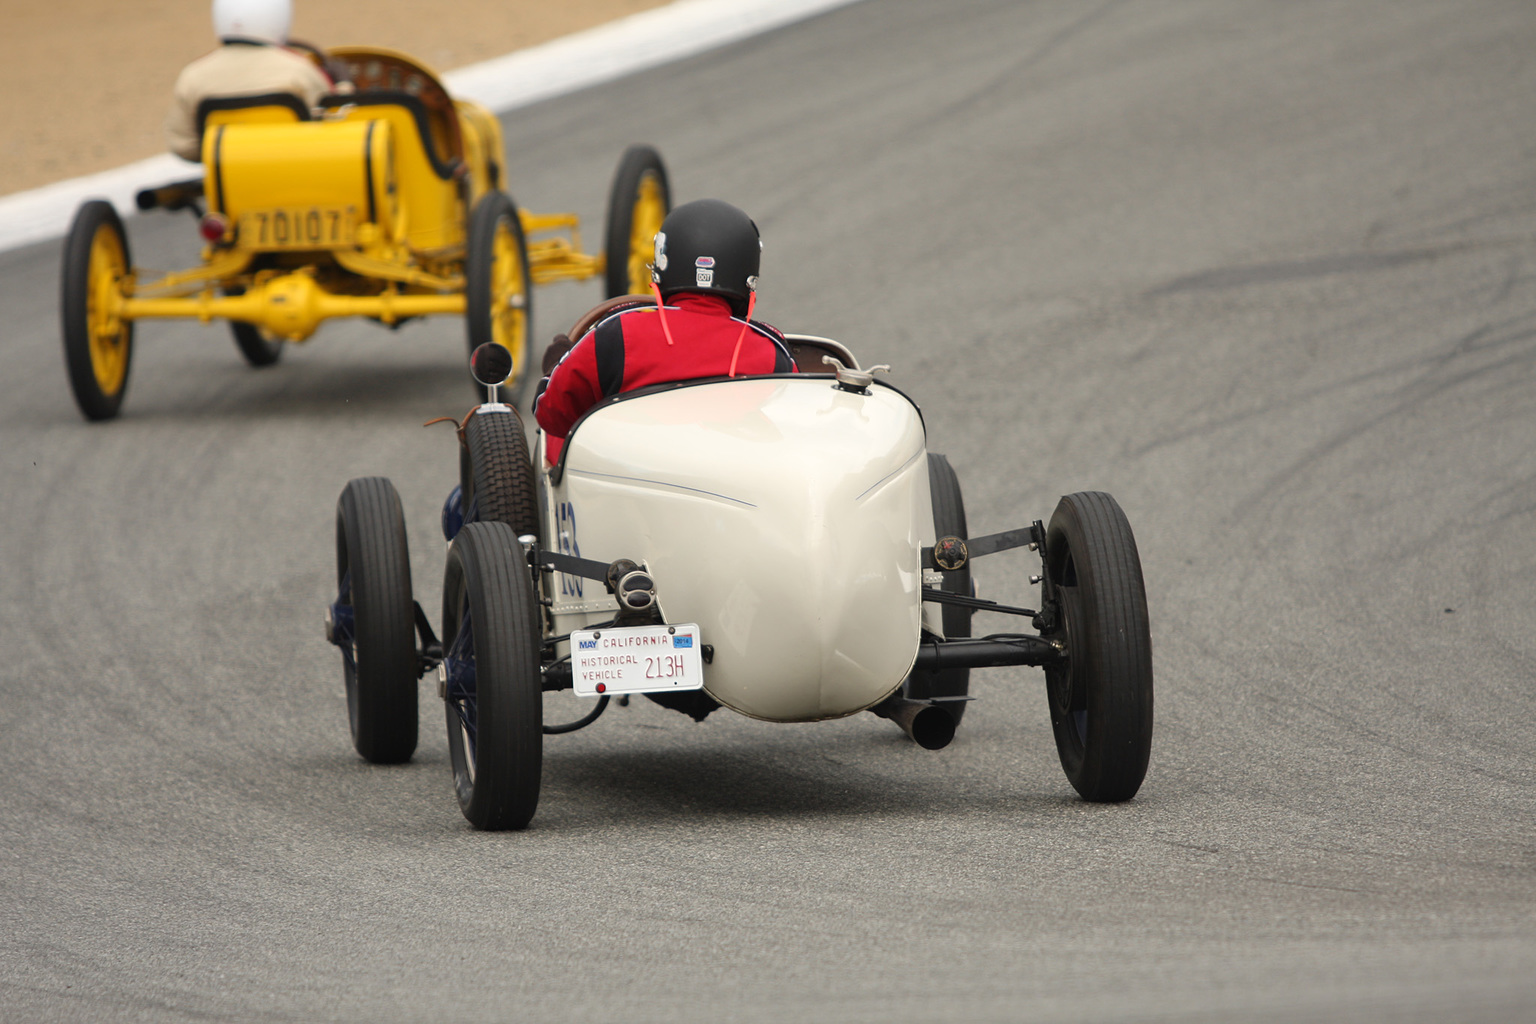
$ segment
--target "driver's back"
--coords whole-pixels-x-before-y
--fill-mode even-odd
[[[168,149],[191,162],[199,160],[203,149],[199,107],[206,100],[285,94],[294,97],[303,110],[312,109],[331,88],[331,83],[324,73],[307,58],[284,47],[251,42],[228,42],[186,66],[178,77],[166,123]]]

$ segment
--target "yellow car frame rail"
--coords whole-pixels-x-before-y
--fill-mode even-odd
[[[127,387],[136,321],[161,317],[229,321],[237,345],[250,365],[268,365],[279,360],[285,343],[306,341],[326,319],[365,316],[392,327],[417,316],[463,315],[469,351],[486,342],[501,343],[512,354],[511,390],[530,379],[531,285],[603,276],[607,296],[648,291],[652,239],[671,205],[666,170],[654,148],[633,145],[624,153],[611,187],[605,249],[594,255],[582,251],[577,216],[520,211],[504,189],[502,136],[498,119],[477,103],[451,98],[434,72],[405,54],[379,48],[343,47],[315,56],[348,84],[310,110],[295,96],[279,93],[207,100],[198,109],[204,176],[139,193],[139,209],[191,210],[204,242],[199,265],[146,280],[133,265],[124,224],[111,204],[97,199],[79,207],[65,241],[61,316],[66,363],[74,398],[87,419],[102,420],[117,416]]]

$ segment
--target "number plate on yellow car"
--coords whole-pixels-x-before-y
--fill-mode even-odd
[[[572,632],[570,640],[574,691],[581,696],[701,689],[703,684],[701,646],[697,624],[613,628]]]
[[[343,207],[306,207],[252,211],[242,214],[239,220],[239,244],[245,248],[274,249],[313,249],[354,244],[356,221],[356,207]]]

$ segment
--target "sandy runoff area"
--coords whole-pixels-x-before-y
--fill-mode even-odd
[[[29,3],[6,3],[6,28],[0,35],[0,120],[0,196],[114,167],[164,151],[163,123],[174,81],[183,66],[215,46],[208,0],[35,0]],[[377,45],[400,49],[443,71],[482,61],[663,4],[664,0],[296,0],[293,37],[320,45]]]

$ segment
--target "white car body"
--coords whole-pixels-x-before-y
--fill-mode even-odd
[[[923,618],[921,549],[935,542],[924,427],[919,411],[900,391],[878,384],[859,394],[826,377],[777,377],[692,384],[624,398],[593,410],[571,434],[560,466],[546,466],[543,435],[536,443],[545,549],[602,561],[630,557],[651,572],[664,621],[697,623],[714,656],[704,668],[704,691],[719,703],[745,715],[782,723],[843,717],[874,706],[897,691],[914,664],[922,627],[940,633],[937,614]],[[546,578],[554,636],[612,618],[615,600],[600,583],[558,573]]]

